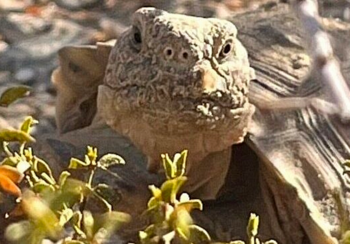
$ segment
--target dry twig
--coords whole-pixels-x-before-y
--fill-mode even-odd
[[[321,98],[306,98],[302,97],[282,98],[283,102],[278,102],[274,101],[258,104],[259,108],[264,109],[272,109],[281,110],[296,109],[311,106],[327,114],[338,114],[342,121],[350,121],[350,90],[341,72],[339,63],[334,55],[330,40],[327,33],[322,28],[320,22],[321,17],[319,16],[317,0],[290,0],[293,9],[301,22],[306,34],[306,38],[308,43],[310,55],[312,56],[313,60],[314,69],[319,76],[325,87],[328,90],[331,97],[332,101],[327,101]]]
[[[335,112],[339,115],[342,120],[350,121],[350,90],[341,72],[339,63],[334,55],[330,40],[327,33],[322,28],[320,22],[320,17],[318,11],[318,5],[317,0],[291,0],[291,4],[296,14],[301,22],[306,34],[306,36],[314,63],[314,67],[331,96],[332,102],[335,102],[334,107],[336,111]]]

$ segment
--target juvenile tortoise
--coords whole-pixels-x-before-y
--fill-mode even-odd
[[[154,172],[159,170],[159,155],[166,152],[173,154],[184,149],[189,149],[187,174],[189,181],[185,190],[190,192],[192,196],[206,200],[229,195],[236,200],[205,205],[204,215],[216,224],[211,225],[201,216],[197,217],[215,237],[215,232],[226,232],[219,225],[226,227],[230,233],[227,238],[244,236],[247,217],[252,210],[261,216],[263,229],[262,236],[274,237],[279,243],[338,243],[349,221],[348,207],[349,183],[343,172],[342,163],[350,154],[349,127],[339,122],[337,117],[325,116],[310,108],[301,108],[285,111],[259,110],[259,103],[277,101],[284,97],[300,97],[325,96],[326,92],[315,79],[310,69],[310,62],[302,44],[303,33],[286,4],[274,4],[265,6],[252,12],[235,15],[231,22],[215,19],[207,19],[174,14],[151,8],[142,8],[133,14],[133,26],[126,30],[117,42],[99,43],[95,46],[66,47],[59,52],[60,66],[53,74],[53,81],[57,88],[57,124],[61,135],[59,140],[48,140],[49,144],[60,157],[74,156],[73,148],[84,148],[87,144],[96,146],[103,152],[117,152],[126,158],[127,164],[124,168],[115,170],[121,175],[122,182],[109,175],[101,176],[100,180],[112,182],[123,193],[119,208],[137,215],[141,212],[148,197],[147,184],[159,181],[159,175],[148,173],[139,150],[148,157],[148,169]],[[325,20],[325,28],[341,43],[350,38],[350,25],[337,21]],[[350,50],[342,48],[339,58],[346,61]],[[225,235],[216,233],[219,239]]]

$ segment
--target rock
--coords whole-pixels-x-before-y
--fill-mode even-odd
[[[2,51],[0,45],[0,94],[2,88],[19,84],[23,84],[30,85],[33,89],[31,96],[17,101],[8,108],[0,108],[0,127],[9,126],[18,127],[25,117],[29,115],[40,120],[40,124],[35,129],[35,134],[48,133],[52,133],[55,131],[54,118],[54,97],[47,93],[47,89],[51,86],[50,81],[51,72],[57,64],[57,52],[62,46],[73,45],[87,44],[93,41],[94,30],[80,25],[68,20],[54,19],[50,21],[35,17],[24,18],[22,14],[15,14],[16,18],[6,18],[6,24],[0,20],[0,32],[6,41],[11,40],[9,45],[0,39],[0,44],[4,43]],[[27,20],[32,23],[25,23]]]
[[[5,42],[0,40],[0,53],[2,53],[6,51],[9,45]]]
[[[350,3],[349,1],[339,0],[324,0],[323,2],[322,0],[321,12],[322,16],[326,17],[339,18],[346,21],[350,22]]]
[[[105,1],[101,0],[56,0],[55,3],[59,6],[67,9],[74,10],[84,9],[91,8],[95,7],[102,4]]]
[[[34,37],[26,36],[13,44],[0,56],[0,70],[9,70],[13,72],[24,66],[29,67],[33,66],[37,68],[41,66],[48,66],[51,68],[56,63],[52,61],[56,59],[57,51],[62,47],[68,45],[88,44],[92,39],[94,31],[89,28],[83,27],[70,21],[57,19],[52,22],[52,26],[49,31],[41,34]]]
[[[23,84],[30,85],[34,82],[37,76],[37,72],[35,72],[35,70],[31,68],[21,68],[15,73],[14,78],[19,82]]]
[[[0,87],[2,87],[7,83],[9,82],[11,77],[10,72],[6,71],[0,71]],[[0,89],[0,94],[1,94],[3,89]]]
[[[52,26],[52,22],[41,18],[22,13],[11,13],[0,17],[0,32],[3,36],[9,43],[18,42],[18,41],[39,35],[49,31]]]
[[[100,27],[103,31],[105,35],[105,39],[107,40],[112,39],[118,39],[118,38],[122,32],[123,33],[127,27],[127,26],[124,25],[112,19],[108,18],[102,18],[99,22]]]
[[[32,2],[28,0],[1,0],[0,3],[0,12],[1,10],[6,11],[24,11],[27,6]]]

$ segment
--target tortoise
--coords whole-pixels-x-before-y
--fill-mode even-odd
[[[136,219],[145,208],[149,196],[147,185],[161,182],[162,178],[158,173],[161,152],[173,154],[189,148],[187,175],[190,180],[184,190],[190,192],[191,196],[206,200],[204,212],[196,217],[198,222],[208,229],[211,234],[221,240],[244,237],[247,215],[253,211],[261,216],[263,228],[261,232],[262,239],[272,237],[280,243],[338,243],[348,222],[348,179],[343,174],[342,162],[350,156],[348,127],[335,116],[327,116],[310,107],[278,111],[259,108],[259,104],[272,101],[281,102],[280,98],[326,96],[326,91],[317,81],[303,43],[303,33],[295,17],[291,14],[287,4],[274,3],[263,6],[256,10],[235,15],[230,21],[211,18],[207,19],[176,14],[152,8],[142,8],[133,14],[133,25],[124,32],[116,42],[98,43],[94,46],[68,46],[59,51],[60,67],[53,72],[52,79],[57,89],[56,121],[60,134],[59,138],[48,138],[45,150],[50,161],[60,164],[89,145],[97,146],[102,153],[113,151],[125,157],[127,163],[125,167],[115,169],[122,180],[102,174],[99,179],[113,186],[121,192],[122,198],[116,208],[131,213]],[[350,37],[350,25],[334,20],[325,20],[324,26],[340,44]],[[346,60],[348,49],[341,47],[337,52],[341,60]],[[136,230],[131,228],[126,237]]]

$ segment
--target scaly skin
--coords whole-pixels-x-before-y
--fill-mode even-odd
[[[246,50],[237,38],[237,31],[234,25],[227,21],[215,19],[207,19],[169,13],[151,8],[141,8],[133,14],[133,25],[122,35],[113,48],[109,57],[103,85],[99,86],[97,103],[98,113],[108,125],[118,132],[130,138],[133,142],[149,158],[148,169],[157,172],[160,168],[160,154],[165,152],[173,154],[187,148],[189,152],[187,171],[189,190],[202,198],[215,198],[225,178],[230,159],[230,147],[234,144],[242,142],[255,108],[249,103],[247,95],[250,80],[254,78],[254,73],[249,64]],[[201,175],[209,169],[213,173]],[[209,178],[203,182],[199,178]]]

